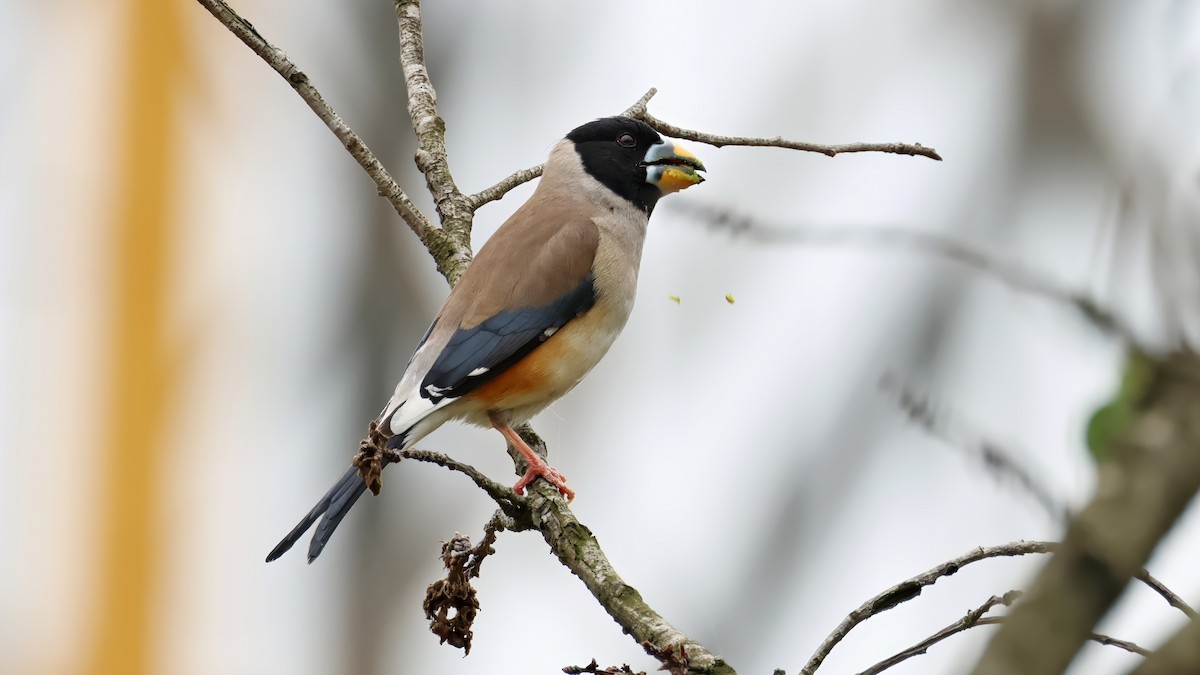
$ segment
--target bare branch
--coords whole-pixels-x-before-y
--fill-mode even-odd
[[[809,226],[783,227],[766,225],[753,216],[738,214],[728,209],[691,203],[672,204],[672,210],[704,219],[713,229],[727,231],[733,236],[765,243],[787,243],[807,245],[839,245],[870,246],[889,249],[899,247],[939,257],[959,263],[1000,281],[1015,290],[1043,297],[1073,308],[1096,327],[1134,345],[1140,343],[1131,327],[1119,318],[1082,293],[1070,290],[1034,271],[1002,260],[956,239],[939,233],[879,226],[813,227]]]
[[[790,140],[778,136],[772,137],[757,137],[729,136],[705,133],[673,125],[646,112],[641,116],[642,120],[662,133],[677,138],[694,141],[717,147],[733,146],[752,147],[771,147],[823,154],[829,157],[833,157],[839,154],[873,152],[925,157],[940,162],[942,157],[934,149],[918,144],[896,143],[857,143],[829,145]]]
[[[961,568],[982,560],[998,557],[1012,557],[1038,553],[1046,553],[1054,549],[1055,545],[1051,542],[1018,541],[998,546],[977,548],[964,555],[941,564],[925,572],[900,583],[869,599],[849,614],[821,644],[800,672],[803,675],[813,675],[836,645],[842,641],[853,628],[875,615],[880,614],[919,596],[924,588],[933,584],[940,579],[957,573]]]
[[[940,630],[933,635],[859,673],[858,675],[876,675],[912,657],[925,654],[930,647],[952,636],[977,626],[1004,624],[1006,617],[1001,616],[991,617],[982,616],[997,605],[1011,606],[1023,593],[1013,590],[1000,597],[993,596],[981,606],[968,612],[962,619]],[[1089,639],[1103,645],[1116,647],[1135,654],[1146,656],[1149,652],[1135,643],[1111,637],[1103,634],[1093,633]]]
[[[410,459],[434,464],[466,475],[482,490],[492,498],[504,512],[515,521],[506,525],[506,529],[520,531],[528,528],[526,521],[529,507],[528,497],[515,494],[510,487],[494,481],[472,466],[456,460],[442,453],[412,448],[408,450],[400,451],[389,449],[383,449],[384,460],[389,463],[395,463],[403,459]]]
[[[1200,618],[1200,614],[1181,598],[1149,573],[1146,569],[1141,569],[1134,577],[1145,584],[1161,596],[1172,606],[1180,610],[1193,621]]]
[[[400,59],[408,94],[408,110],[418,143],[415,159],[417,167],[424,175],[443,227],[456,245],[452,253],[453,260],[441,268],[452,286],[470,261],[470,236],[474,210],[456,185],[452,176],[445,141],[445,122],[438,113],[435,90],[429,77],[424,58],[423,34],[419,0],[394,0],[399,29]],[[442,261],[437,251],[431,250],[441,267]]]
[[[890,396],[910,420],[921,426],[931,435],[940,439],[948,445],[959,448],[979,459],[986,468],[999,478],[1011,479],[1051,517],[1059,521],[1065,521],[1069,514],[1067,509],[1054,495],[1008,452],[995,443],[984,439],[969,438],[963,433],[955,433],[953,416],[945,410],[935,411],[929,400],[901,384],[891,375],[884,377],[880,385],[881,389]]]
[[[1002,596],[993,596],[977,608],[969,611],[963,618],[956,622],[947,626],[931,636],[859,673],[859,675],[876,675],[912,657],[925,654],[930,647],[956,634],[960,633],[978,625],[984,625],[983,615],[997,605],[1010,606],[1021,595],[1020,591],[1012,590]]]
[[[1142,647],[1131,641],[1123,640],[1099,633],[1089,633],[1088,640],[1106,646],[1112,646],[1143,657],[1150,655],[1150,651]],[[999,618],[995,623],[1003,623],[1007,617]]]
[[[832,157],[840,154],[866,152],[878,152],[925,157],[939,161],[943,158],[933,149],[917,144],[891,143],[859,143],[836,145],[825,145],[784,139],[780,137],[746,137],[715,135],[679,127],[655,117],[648,112],[647,106],[650,99],[658,92],[653,87],[621,115],[642,120],[661,133],[677,138],[699,142],[717,147],[732,146],[759,147],[772,147],[817,153]],[[475,208],[500,199],[510,190],[541,175],[543,164],[518,171],[492,186],[468,197],[470,204]]]
[[[1150,651],[1131,641],[1122,640],[1105,634],[1093,632],[1088,635],[1087,640],[1092,641],[1105,646],[1112,646],[1123,650],[1133,654],[1139,655],[1144,657],[1150,655]],[[978,622],[977,625],[999,625],[1005,623],[1009,617],[985,617]]]
[[[555,488],[544,481],[537,481],[530,488],[528,496],[533,522],[556,557],[579,578],[612,618],[635,640],[663,661],[669,654],[673,660],[669,665],[674,667],[681,653],[688,674],[734,675],[734,670],[722,659],[671,625],[644,601],[638,591],[624,581],[612,566],[592,532],[576,518]],[[518,429],[524,439],[540,454],[545,453],[545,443],[525,425]]]
[[[532,167],[515,172],[492,186],[473,194],[468,197],[468,202],[473,209],[477,209],[485,204],[502,199],[508,192],[521,185],[540,177],[544,170],[546,164],[542,163]]]
[[[621,113],[621,116],[637,119],[641,119],[645,115],[649,101],[657,94],[657,89],[652,87],[635,102]]]
[[[1091,502],[1071,520],[1066,537],[988,647],[973,671],[976,675],[1015,673],[1038,675],[1063,672],[1093,630],[1200,489],[1200,387],[1200,359],[1194,354],[1175,354],[1154,363],[1145,396],[1135,402],[1134,418],[1113,445],[1112,457],[1100,465],[1098,486]]]
[[[252,25],[221,0],[198,0],[214,17],[285,79],[305,102],[335,135],[347,150],[376,184],[380,195],[386,198],[398,214],[427,247],[439,246],[444,237],[417,208],[363,141],[340,117],[324,99],[305,73],[298,68],[282,50],[270,44]]]

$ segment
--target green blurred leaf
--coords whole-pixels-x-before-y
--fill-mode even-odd
[[[1127,358],[1120,386],[1113,399],[1098,408],[1089,419],[1086,430],[1086,441],[1089,452],[1097,463],[1104,461],[1110,455],[1112,444],[1127,428],[1143,398],[1154,375],[1155,361],[1143,353],[1136,351],[1131,351]]]

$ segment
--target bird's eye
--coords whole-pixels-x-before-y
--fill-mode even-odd
[[[617,137],[617,143],[624,147],[634,147],[637,142],[633,135],[627,132],[623,132]]]

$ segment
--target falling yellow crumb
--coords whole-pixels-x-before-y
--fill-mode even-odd
[[[725,300],[730,304],[734,304],[735,303],[735,299],[732,294],[726,294],[725,296]]]
[[[682,299],[678,296],[674,295],[668,295],[668,299],[676,304],[680,304]]]

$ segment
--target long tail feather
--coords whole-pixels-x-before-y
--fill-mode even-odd
[[[356,467],[351,467],[304,518],[300,521],[266,557],[267,562],[274,561],[288,551],[312,526],[320,518],[321,520],[310,543],[307,562],[311,563],[318,557],[335,530],[345,516],[367,488]]]

